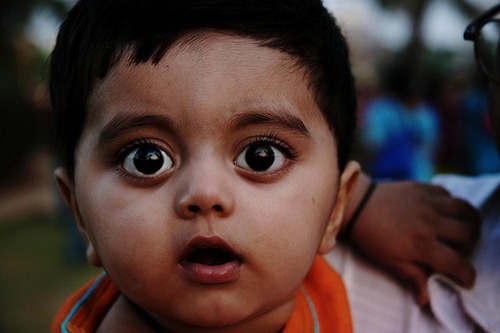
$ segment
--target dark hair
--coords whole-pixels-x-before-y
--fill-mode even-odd
[[[74,152],[85,122],[88,99],[97,81],[105,77],[126,51],[131,50],[131,62],[136,64],[149,61],[157,64],[171,45],[188,33],[203,30],[225,31],[257,40],[262,45],[277,49],[293,56],[299,65],[305,68],[318,106],[328,123],[337,141],[339,167],[343,169],[347,161],[356,124],[356,93],[350,68],[348,47],[342,34],[334,19],[323,6],[320,0],[93,0],[79,0],[69,12],[62,24],[51,56],[50,73],[50,95],[53,108],[58,146],[62,159],[72,178],[74,171]]]

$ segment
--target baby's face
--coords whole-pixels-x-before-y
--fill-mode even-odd
[[[176,44],[156,66],[149,63],[130,65],[124,60],[96,87],[89,104],[89,117],[76,151],[76,161],[73,210],[89,242],[88,258],[95,265],[102,265],[121,291],[165,326],[182,323],[217,326],[241,323],[271,313],[279,314],[285,321],[293,306],[293,298],[319,249],[326,252],[336,231],[324,231],[330,221],[334,227],[340,217],[344,201],[335,201],[340,186],[335,140],[315,103],[303,70],[287,55],[273,49],[259,46],[251,39],[211,33],[186,44]]]

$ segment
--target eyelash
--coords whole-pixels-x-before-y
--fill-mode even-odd
[[[117,153],[114,159],[113,163],[116,165],[121,165],[123,162],[128,153],[137,148],[139,148],[145,146],[151,146],[156,148],[161,149],[157,144],[147,139],[143,138],[142,138],[131,140],[124,145]]]
[[[240,150],[240,152],[252,145],[261,143],[270,145],[274,146],[280,150],[287,158],[293,161],[297,160],[300,154],[295,148],[284,142],[278,138],[276,134],[271,133],[264,135],[259,135],[253,138],[251,138],[249,142],[244,145],[243,149]]]

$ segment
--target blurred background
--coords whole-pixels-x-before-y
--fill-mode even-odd
[[[482,11],[499,2],[492,0],[323,0],[337,18],[351,46],[352,62],[359,94],[359,129],[353,157],[361,161],[364,170],[379,178],[390,178],[428,180],[436,172],[452,172],[472,175],[500,171],[500,165],[490,133],[485,95],[485,80],[476,69],[472,43],[463,41],[462,34],[468,22]],[[51,172],[57,164],[51,141],[50,106],[46,91],[47,59],[53,46],[60,19],[74,1],[70,0],[0,0],[0,292],[0,332],[47,332],[52,317],[68,294],[97,272],[85,263],[83,247],[69,214],[56,192]]]

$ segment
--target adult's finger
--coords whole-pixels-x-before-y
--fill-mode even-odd
[[[435,221],[435,230],[437,235],[437,239],[451,247],[463,256],[471,254],[476,244],[479,237],[478,228],[470,223],[465,222],[465,221],[450,217],[443,217]]]
[[[446,275],[461,285],[466,288],[470,288],[473,286],[475,278],[475,270],[471,263],[465,259],[462,255],[452,248],[443,243],[435,243],[434,249],[430,249],[426,258],[421,264],[426,265],[436,272]]]
[[[464,222],[472,226],[478,231],[481,225],[481,217],[479,213],[476,208],[466,201],[460,199],[447,196],[441,196],[443,197],[436,198],[434,202],[434,208],[439,211],[441,215],[451,217]]]
[[[412,292],[413,295],[416,302],[421,306],[427,305],[429,302],[429,297],[427,287],[427,283],[428,275],[425,269],[417,264],[413,263],[402,262],[395,266],[391,269],[396,277],[400,280],[402,284],[409,288]]]

